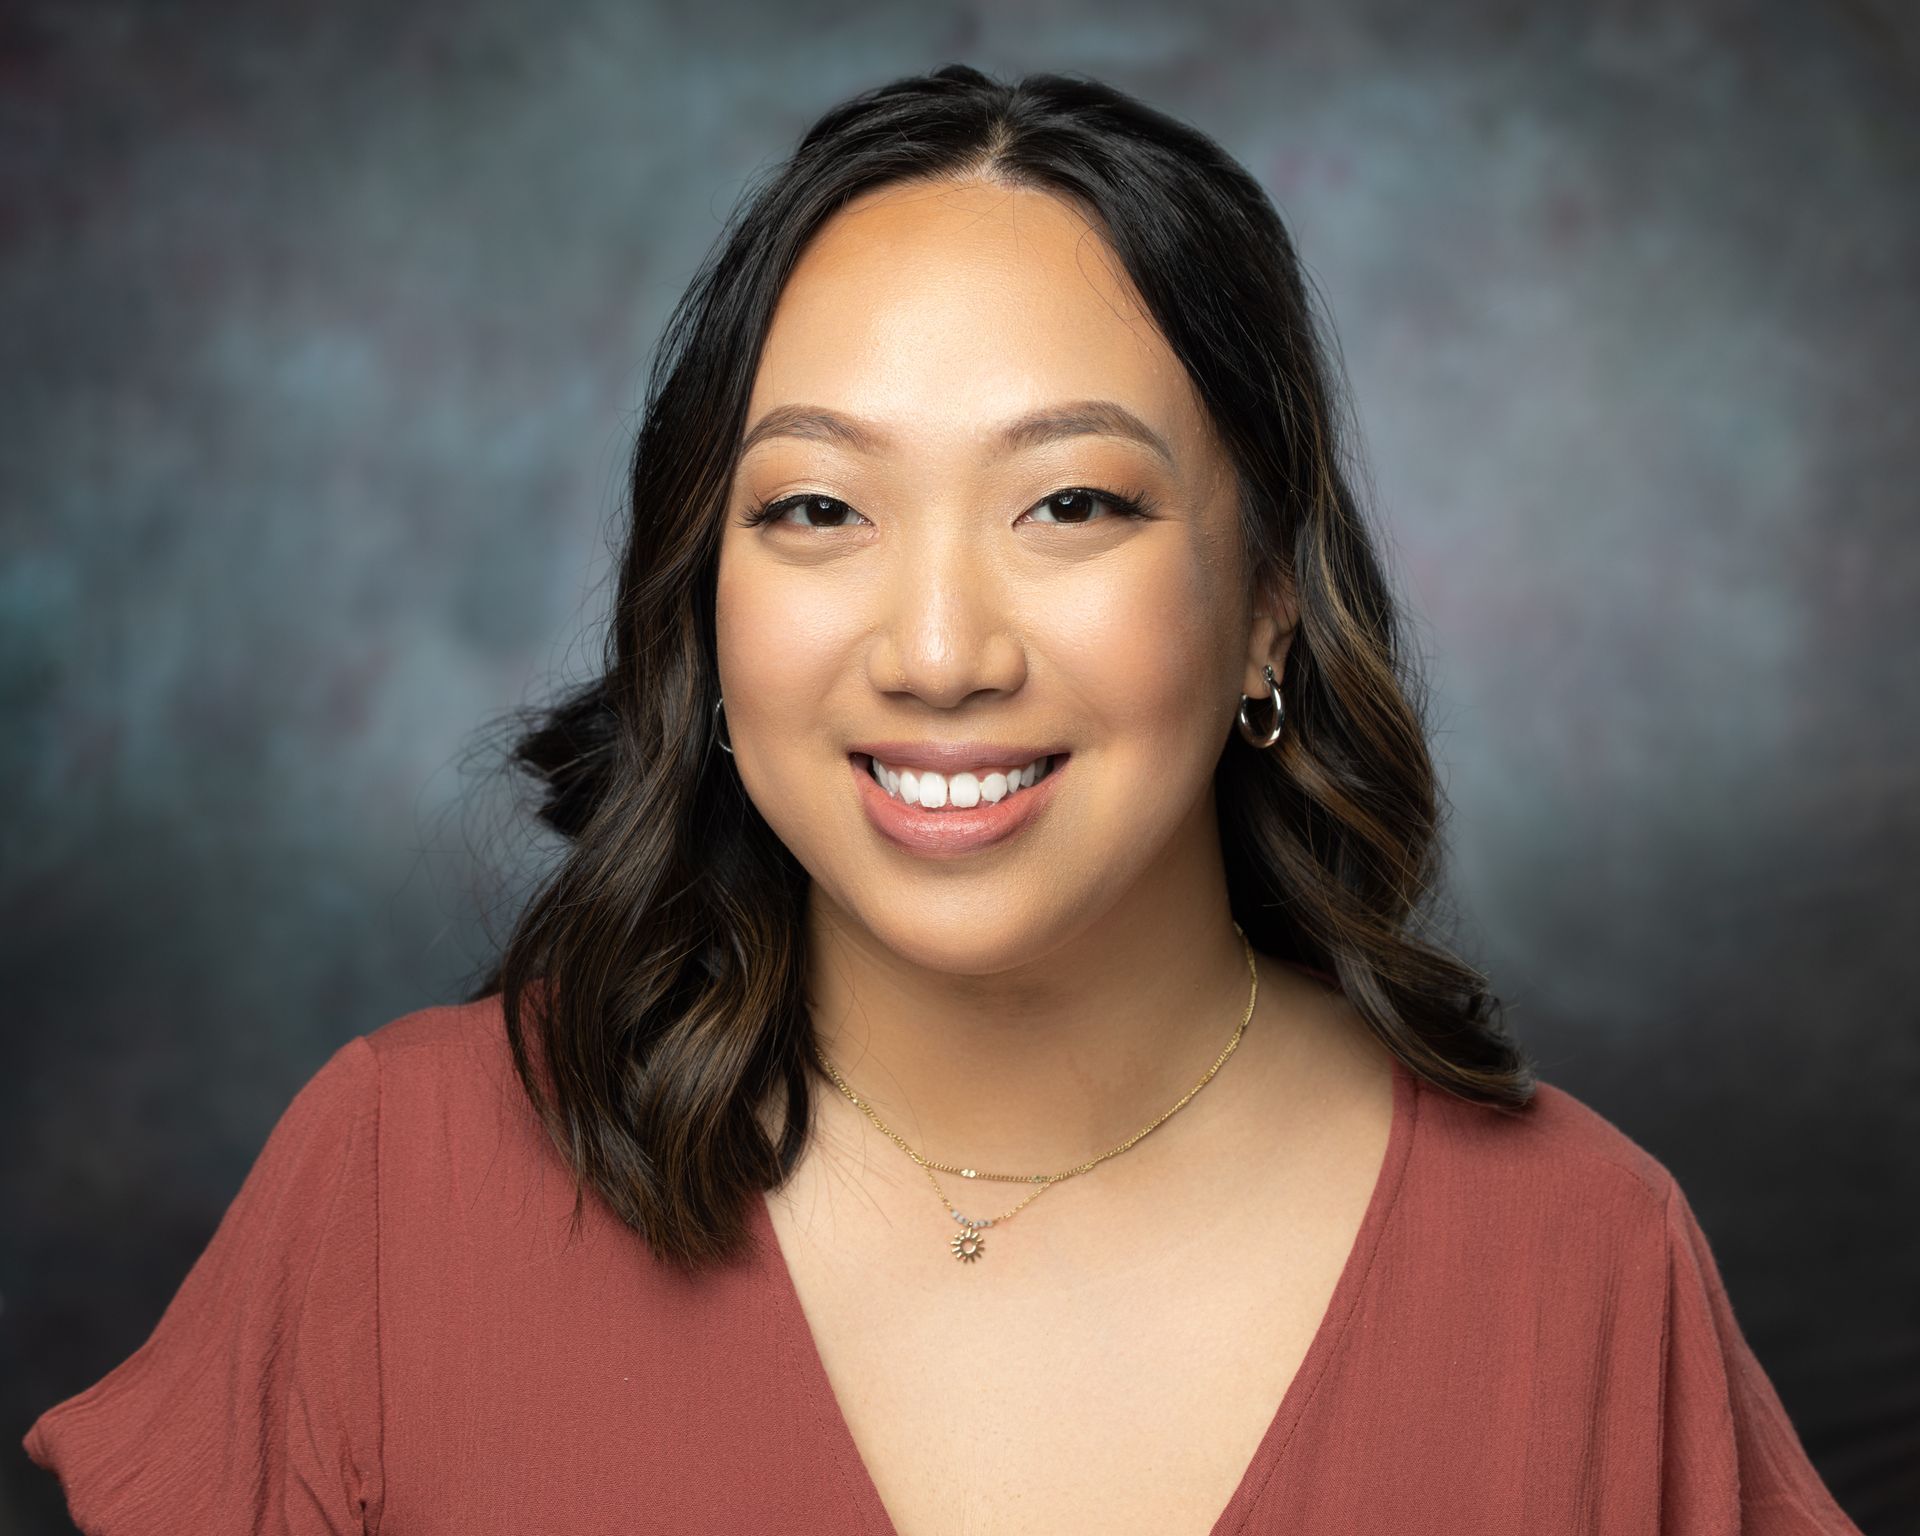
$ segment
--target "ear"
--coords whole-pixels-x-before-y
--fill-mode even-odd
[[[1257,700],[1269,693],[1263,668],[1270,664],[1277,680],[1283,675],[1286,657],[1298,625],[1298,607],[1291,581],[1277,573],[1256,588],[1247,645],[1246,666],[1242,686],[1242,693]]]

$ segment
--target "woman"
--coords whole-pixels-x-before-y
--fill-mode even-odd
[[[571,846],[471,999],[410,1014],[345,1044],[295,1100],[152,1339],[99,1385],[44,1414],[26,1439],[87,1530],[501,1532],[1849,1531],[1736,1325],[1703,1234],[1665,1167],[1588,1108],[1534,1076],[1475,972],[1415,930],[1434,883],[1438,796],[1389,595],[1346,473],[1326,354],[1288,236],[1257,184],[1207,138],[1100,84],[1048,75],[1007,87],[954,65],[831,110],[736,218],[669,325],[632,463],[632,522],[605,676],[534,723],[517,754],[547,785],[542,816]]]

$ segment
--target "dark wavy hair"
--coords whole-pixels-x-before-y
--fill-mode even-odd
[[[1237,468],[1248,582],[1292,581],[1300,619],[1280,683],[1286,728],[1275,750],[1254,750],[1231,732],[1214,780],[1232,914],[1258,950],[1330,973],[1370,1029],[1420,1078],[1452,1094],[1504,1109],[1531,1103],[1535,1075],[1479,975],[1432,936],[1441,803],[1401,624],[1353,488],[1343,413],[1292,239],[1256,179],[1205,134],[1085,75],[1033,74],[1009,85],[957,63],[861,93],[821,116],[787,159],[750,186],[669,319],[653,364],[630,464],[629,516],[601,676],[536,709],[514,710],[507,768],[531,777],[540,821],[567,844],[466,1002],[500,995],[517,1075],[575,1176],[577,1221],[586,1183],[661,1257],[688,1273],[736,1257],[746,1236],[743,1199],[786,1181],[807,1143],[811,1081],[832,1086],[813,1056],[804,982],[806,872],[757,812],[711,733],[718,683],[714,609],[719,541],[759,353],[784,283],[812,235],[852,197],[887,183],[974,178],[1044,190],[1083,211],[1106,239],[1194,384]],[[782,1093],[786,1114],[776,1143],[759,1116]]]

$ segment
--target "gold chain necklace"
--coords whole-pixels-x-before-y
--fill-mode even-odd
[[[1258,979],[1253,949],[1237,921],[1233,926],[1242,943],[1250,975],[1250,993],[1246,1011],[1225,1049],[1193,1088],[1160,1117],[1106,1154],[1059,1173],[1024,1175],[994,1173],[927,1160],[878,1119],[871,1106],[853,1093],[815,1041],[814,1051],[843,1094],[868,1117],[879,1130],[901,1147],[926,1173],[943,1205],[963,1230],[950,1238],[949,1249],[957,1260],[971,1263],[983,1256],[984,1240],[980,1234],[987,1228],[1010,1218],[1055,1184],[1088,1171],[1100,1163],[1132,1147],[1190,1101],[1208,1083],[1237,1046],[1256,1004]],[[933,1173],[936,1169],[969,1179],[1028,1184],[1038,1186],[1016,1206],[997,1217],[975,1221],[951,1205]]]

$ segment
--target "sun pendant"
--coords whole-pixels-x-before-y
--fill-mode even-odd
[[[983,1253],[984,1240],[976,1229],[970,1229],[954,1234],[950,1241],[950,1250],[959,1261],[970,1263],[977,1261]]]

